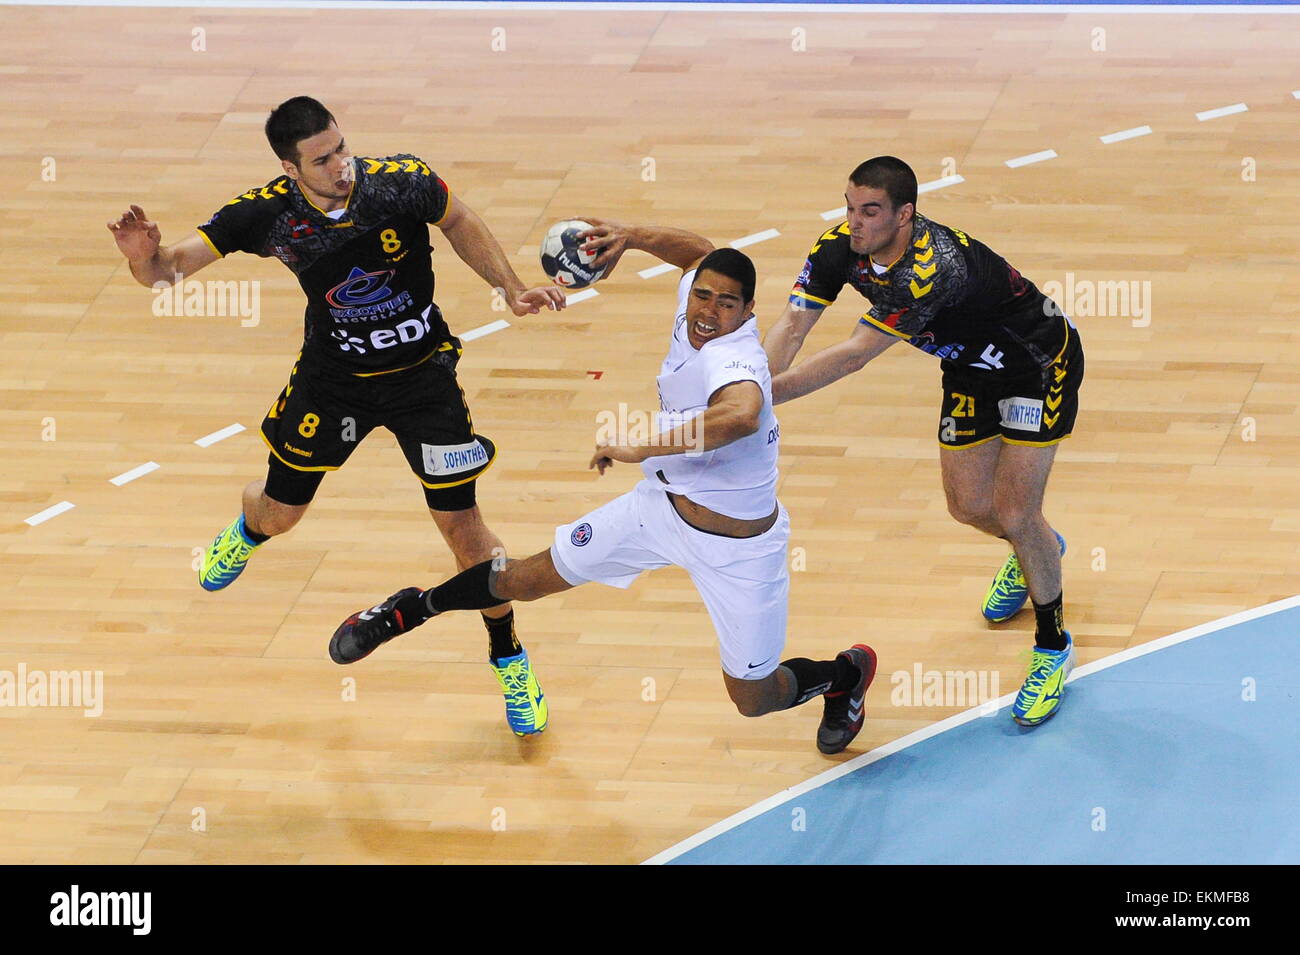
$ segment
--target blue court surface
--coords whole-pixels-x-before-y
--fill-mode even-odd
[[[1068,685],[1064,710],[1043,726],[1025,730],[1010,720],[1007,696],[995,717],[960,714],[913,743],[910,738],[863,756],[734,817],[654,858],[650,862],[833,864],[890,863],[1190,864],[1300,863],[1300,598],[1293,598],[1152,642],[1078,669]]]

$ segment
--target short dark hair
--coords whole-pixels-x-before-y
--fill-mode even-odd
[[[892,156],[879,156],[868,160],[857,166],[850,175],[849,179],[852,184],[859,187],[879,188],[885,191],[895,210],[910,202],[915,209],[918,189],[915,173],[904,161]]]
[[[753,301],[756,283],[756,272],[754,264],[748,256],[738,250],[729,247],[715,249],[706,255],[697,267],[696,277],[705,270],[712,271],[739,282],[742,290],[742,298],[745,303]]]
[[[323,104],[309,96],[297,96],[283,102],[270,113],[265,125],[265,132],[272,149],[279,159],[298,165],[301,159],[297,143],[327,130],[336,120]]]

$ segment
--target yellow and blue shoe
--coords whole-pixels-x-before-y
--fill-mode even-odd
[[[527,651],[523,650],[518,654],[510,657],[500,658],[500,664],[489,663],[505,695],[507,721],[514,734],[521,737],[540,733],[546,728],[548,721],[548,707],[537,680],[531,669]]]
[[[1008,620],[1022,609],[1029,596],[1027,583],[1019,564],[1017,555],[1013,552],[996,575],[985,597],[981,610],[984,617],[991,622],[1000,623]],[[1062,557],[1067,549],[1065,539],[1058,533],[1053,531],[1058,540]]]
[[[260,545],[255,543],[247,536],[244,515],[242,514],[217,536],[204,554],[198,577],[200,586],[207,591],[216,591],[225,588],[239,576],[253,552]]]
[[[1074,665],[1072,638],[1066,632],[1067,648],[1061,651],[1047,650],[1034,646],[1028,675],[1011,708],[1012,717],[1019,724],[1025,726],[1035,726],[1047,720],[1058,711],[1064,692],[1064,685]]]

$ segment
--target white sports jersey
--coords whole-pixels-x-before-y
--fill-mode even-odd
[[[758,383],[763,399],[757,432],[713,451],[654,456],[641,463],[644,475],[664,490],[680,494],[713,511],[736,519],[757,519],[770,515],[776,507],[776,494],[779,426],[772,407],[770,373],[755,320],[752,316],[737,330],[709,341],[697,350],[689,342],[686,325],[687,297],[696,272],[692,269],[682,277],[678,291],[678,307],[669,351],[657,380],[661,406],[659,429],[667,432],[703,414],[712,395],[725,385],[748,380]]]

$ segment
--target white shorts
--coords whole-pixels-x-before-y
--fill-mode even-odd
[[[572,523],[558,527],[550,553],[558,574],[574,586],[591,581],[627,589],[642,572],[675,564],[688,572],[704,602],[717,632],[723,671],[737,679],[761,679],[776,671],[784,645],[788,610],[789,574],[786,558],[790,517],[780,504],[778,518],[768,531],[755,537],[739,539],[698,530],[685,522],[673,507],[666,493],[645,479],[632,490]]]

